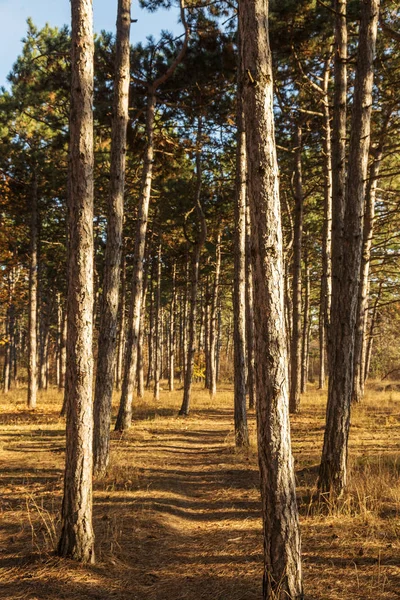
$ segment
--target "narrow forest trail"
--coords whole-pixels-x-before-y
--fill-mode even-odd
[[[254,413],[250,415],[252,446],[247,452],[236,452],[234,448],[231,388],[219,392],[214,404],[203,390],[195,388],[190,418],[177,418],[182,393],[164,394],[156,405],[149,395],[135,410],[133,427],[124,435],[112,433],[112,465],[108,474],[94,484],[94,519],[97,559],[95,566],[84,566],[56,558],[53,551],[58,535],[64,459],[64,422],[58,415],[62,396],[52,392],[41,396],[38,410],[33,413],[25,410],[23,391],[14,393],[0,414],[1,434],[0,458],[1,462],[0,597],[9,600],[73,600],[255,600],[261,598],[262,544]],[[352,442],[353,488],[338,512],[323,514],[312,502],[310,492],[314,487],[323,432],[324,404],[314,391],[303,400],[302,412],[293,419],[292,424],[303,541],[303,562],[307,600],[395,600],[400,588],[400,493],[397,456],[400,445],[400,394],[380,396],[379,411],[374,396],[354,412]]]

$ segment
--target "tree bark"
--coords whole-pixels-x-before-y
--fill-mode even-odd
[[[234,289],[233,294],[234,316],[234,397],[235,442],[237,447],[248,446],[249,442],[246,407],[246,207],[247,175],[246,142],[243,119],[242,96],[242,91],[238,85],[237,104],[237,129],[236,172],[235,205],[234,210],[235,227],[234,242]]]
[[[331,56],[330,53],[325,62],[322,94],[324,121],[323,157],[324,169],[324,213],[323,230],[322,253],[322,271],[319,328],[319,343],[320,355],[319,378],[319,389],[324,389],[325,385],[325,368],[327,348],[327,341],[329,334],[330,310],[331,310],[332,276],[331,268],[332,254],[332,150],[330,116],[329,97],[329,85]]]
[[[249,408],[253,409],[256,404],[255,366],[254,353],[254,309],[253,286],[253,282],[251,258],[251,233],[250,212],[248,204],[248,197],[246,192],[246,254],[245,258],[246,278],[246,342],[247,364],[247,390],[249,397]]]
[[[130,72],[130,48],[131,0],[118,0],[116,51],[111,151],[110,184],[103,289],[101,304],[98,350],[94,405],[94,428],[93,465],[95,476],[105,472],[109,463],[110,449],[110,434],[112,401],[115,373],[118,325],[118,313],[121,257],[122,253],[126,151],[126,142],[128,119]]]
[[[37,304],[38,282],[38,186],[35,170],[33,174],[32,191],[32,206],[30,232],[31,239],[30,244],[29,292],[29,315],[28,322],[29,338],[28,349],[29,353],[28,364],[28,401],[27,399],[28,408],[35,409],[37,402]]]
[[[301,393],[305,393],[307,389],[309,370],[309,355],[310,333],[310,279],[310,270],[308,262],[308,253],[306,247],[304,255],[305,284],[304,305],[303,322],[302,345],[302,357],[301,361],[302,365],[301,378]]]
[[[70,126],[70,191],[68,201],[69,249],[68,270],[68,323],[66,392],[67,398],[66,458],[62,512],[62,529],[58,547],[58,555],[86,562],[94,562],[94,537],[92,525],[92,447],[93,427],[92,394],[93,366],[92,343],[93,319],[93,103],[93,41],[92,0],[71,0],[72,16],[72,45],[71,60],[72,72]]]
[[[162,353],[161,336],[162,321],[161,308],[161,246],[159,244],[157,258],[157,275],[155,311],[155,357],[154,380],[154,389],[153,396],[154,400],[159,400],[160,394],[161,357]]]
[[[176,300],[176,263],[174,260],[172,267],[172,288],[171,297],[170,320],[170,326],[169,349],[169,368],[168,372],[169,386],[169,391],[174,391],[175,358],[175,346],[176,342],[175,335],[175,324]]]
[[[274,598],[282,600],[303,598],[300,551],[300,536],[290,435],[289,412],[288,368],[285,329],[284,298],[284,277],[278,171],[274,136],[272,67],[268,35],[268,0],[239,0],[239,26],[241,45],[241,75],[244,94],[244,110],[248,164],[249,198],[251,217],[255,323],[255,344],[257,399],[257,420],[264,540],[264,561],[263,600]]]
[[[332,266],[333,272],[331,335],[330,373],[327,412],[327,418],[318,484],[318,488],[322,494],[335,498],[339,497],[344,491],[347,481],[347,464],[351,398],[353,386],[353,366],[356,322],[362,249],[362,228],[364,209],[370,139],[370,126],[372,102],[373,69],[379,8],[379,0],[369,0],[361,5],[361,18],[359,38],[349,154],[343,236],[343,256],[346,260],[335,260]],[[341,262],[341,269],[337,270]]]
[[[302,162],[301,158],[302,150],[302,126],[299,122],[296,126],[294,141],[295,145],[294,154],[294,192],[295,206],[294,229],[293,254],[292,306],[292,314],[291,361],[291,366],[290,370],[291,378],[289,406],[291,414],[299,412],[300,408],[301,374],[301,353],[302,349],[301,344],[302,339],[301,330],[301,305],[302,301],[301,297],[302,287],[301,269],[303,226],[303,196],[302,173]]]
[[[362,254],[360,276],[360,286],[358,300],[354,357],[354,370],[352,402],[360,402],[364,395],[366,354],[367,348],[366,340],[367,328],[367,319],[369,292],[369,279],[371,250],[374,231],[375,207],[376,192],[383,153],[383,144],[389,123],[393,107],[389,107],[383,125],[378,144],[373,150],[373,161],[370,169],[369,178],[367,183],[365,209],[363,228],[363,237]]]
[[[209,389],[211,397],[214,398],[217,391],[217,314],[219,294],[219,286],[221,263],[221,233],[218,231],[216,243],[216,251],[215,268],[210,317],[210,348],[209,350],[210,358],[209,362],[210,366],[210,389]]]

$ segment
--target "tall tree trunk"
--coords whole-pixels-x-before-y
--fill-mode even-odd
[[[123,361],[125,345],[125,329],[126,297],[126,261],[123,253],[121,260],[122,260],[121,269],[121,287],[120,300],[119,317],[120,315],[119,324],[119,328],[117,350],[116,375],[116,389],[120,392],[123,369]]]
[[[29,316],[28,320],[29,338],[28,349],[29,347],[28,372],[28,408],[35,409],[37,401],[37,304],[38,282],[38,185],[35,171],[34,170],[32,186],[32,200],[30,232],[31,239],[30,242],[30,258],[29,281]]]
[[[198,122],[196,160],[196,183],[195,202],[196,214],[198,221],[198,227],[197,238],[194,243],[193,248],[192,259],[190,301],[189,323],[187,357],[184,384],[184,392],[182,404],[179,413],[181,415],[189,415],[193,375],[196,333],[197,287],[198,289],[199,267],[201,250],[206,240],[207,232],[207,227],[201,203],[202,172],[201,163],[202,123],[202,118],[200,115]]]
[[[221,263],[221,234],[219,230],[217,235],[216,246],[216,253],[215,268],[213,289],[212,296],[210,322],[210,394],[212,398],[216,396],[217,388],[217,314],[219,294],[219,286]]]
[[[159,400],[160,394],[161,357],[162,353],[161,334],[162,323],[161,306],[161,243],[158,248],[157,261],[157,278],[155,320],[155,358],[154,381],[154,389],[153,396],[154,400]]]
[[[295,144],[294,155],[295,162],[294,167],[294,186],[295,206],[294,229],[293,254],[292,307],[293,314],[291,346],[291,366],[290,370],[291,378],[289,407],[291,413],[297,413],[300,408],[301,374],[301,296],[302,288],[301,271],[302,249],[303,223],[303,196],[302,173],[302,126],[299,122],[296,126],[294,141]]]
[[[369,178],[367,183],[365,209],[363,228],[363,239],[360,278],[360,286],[358,298],[356,334],[355,340],[354,359],[354,370],[352,402],[360,402],[364,395],[366,353],[367,347],[366,341],[368,301],[369,293],[369,278],[371,251],[374,230],[375,208],[376,191],[378,183],[381,162],[383,154],[383,144],[392,111],[392,107],[391,106],[386,114],[378,145],[373,151],[374,158],[370,169]]]
[[[254,408],[256,403],[255,367],[254,352],[254,309],[253,286],[253,280],[251,258],[251,233],[250,212],[248,204],[248,197],[246,192],[246,258],[245,262],[246,274],[246,339],[247,361],[247,390],[249,397],[249,408]]]
[[[155,107],[156,101],[155,92],[151,87],[149,91],[146,118],[146,132],[147,140],[142,178],[141,191],[139,201],[137,222],[135,244],[131,299],[126,346],[126,350],[122,388],[119,410],[115,429],[121,431],[128,429],[131,425],[133,396],[135,389],[137,377],[137,362],[138,340],[143,289],[143,265],[145,250],[149,206],[151,191],[154,153],[154,127]]]
[[[234,246],[234,288],[233,295],[234,313],[233,317],[234,323],[234,404],[235,442],[238,447],[247,446],[249,442],[246,408],[246,196],[247,186],[246,141],[244,128],[242,102],[242,90],[238,86],[237,103],[237,129],[236,172],[235,205],[234,210],[235,225]]]
[[[329,97],[329,85],[331,56],[330,53],[325,62],[323,86],[322,90],[323,94],[324,132],[323,144],[324,154],[323,160],[324,168],[324,213],[323,230],[322,253],[322,270],[319,326],[319,346],[320,350],[319,383],[319,389],[324,389],[325,385],[325,368],[327,344],[330,316],[331,304],[332,282],[331,264],[332,258],[332,150],[330,116]]]
[[[284,276],[280,206],[273,114],[273,91],[271,57],[268,35],[268,0],[239,0],[239,26],[241,45],[241,75],[244,93],[244,110],[248,164],[249,197],[251,216],[253,272],[254,286],[256,378],[257,392],[257,418],[264,540],[263,599],[303,599],[300,551],[300,534],[296,498],[293,460],[291,450],[289,415],[288,366],[285,330],[284,297]]]
[[[169,369],[168,373],[169,385],[169,391],[174,391],[175,358],[175,323],[176,301],[176,263],[174,260],[172,267],[172,288],[171,297],[170,320],[169,355]]]
[[[118,0],[115,73],[111,151],[110,187],[103,287],[101,307],[94,405],[94,430],[93,463],[94,473],[98,475],[105,472],[109,462],[110,448],[110,433],[113,389],[114,385],[118,323],[118,313],[121,257],[122,253],[126,151],[126,140],[128,120],[130,69],[130,46],[131,0]]]
[[[330,360],[330,373],[327,412],[327,418],[318,484],[319,490],[324,494],[338,498],[344,491],[347,481],[347,464],[351,398],[353,386],[353,363],[362,245],[362,231],[370,138],[370,125],[372,102],[373,68],[379,8],[379,0],[369,0],[361,5],[361,16],[350,140],[343,238],[343,255],[347,260],[342,260],[341,270],[337,272],[338,262],[333,263],[332,317],[331,321],[332,341]]]
[[[68,201],[69,249],[68,258],[68,321],[66,394],[67,398],[66,458],[62,512],[62,528],[58,548],[58,555],[86,562],[94,562],[94,537],[92,525],[92,441],[93,427],[92,394],[93,366],[92,343],[93,317],[93,101],[93,51],[92,0],[71,0],[72,16],[72,41],[71,62],[72,72],[70,126],[70,191]]]
[[[305,281],[304,309],[303,320],[302,349],[302,358],[301,393],[305,393],[307,388],[309,369],[309,353],[310,331],[310,270],[308,262],[308,253],[306,247],[304,255]]]

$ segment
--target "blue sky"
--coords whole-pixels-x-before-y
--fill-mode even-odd
[[[52,26],[60,27],[65,24],[70,25],[70,0],[0,0],[0,38],[1,42],[0,59],[0,86],[7,85],[6,78],[22,48],[21,40],[26,32],[26,21],[28,17],[32,18],[35,25],[40,28],[47,22]],[[131,39],[132,43],[145,40],[148,35],[153,35],[157,38],[161,30],[166,29],[179,35],[182,31],[182,26],[178,22],[178,10],[174,8],[168,11],[162,10],[152,13],[139,9],[137,0],[132,1],[132,18],[137,18],[139,22],[131,25]],[[94,20],[94,29],[98,32],[104,29],[114,33],[116,20],[117,0],[93,0]]]

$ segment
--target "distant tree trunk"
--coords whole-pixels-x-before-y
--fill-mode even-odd
[[[91,0],[71,0],[72,14],[72,42],[71,61],[72,73],[70,127],[70,191],[68,201],[69,248],[68,259],[68,310],[67,369],[66,390],[67,398],[66,458],[62,512],[62,528],[58,548],[58,555],[85,562],[94,562],[94,537],[92,525],[92,441],[93,427],[92,394],[93,366],[92,343],[93,315],[93,99],[93,48],[92,5]]]
[[[149,305],[149,321],[148,344],[148,367],[146,383],[146,388],[149,389],[150,387],[150,383],[153,379],[154,371],[154,308],[154,295],[153,291],[154,285],[154,260],[151,261],[149,296],[150,300]]]
[[[374,336],[375,327],[377,319],[378,307],[381,295],[382,289],[382,281],[379,286],[378,292],[374,303],[371,316],[369,329],[368,340],[366,340],[366,356],[365,360],[364,383],[365,383],[368,377],[369,373],[372,353],[372,349]]]
[[[233,317],[234,323],[234,400],[235,442],[238,447],[247,446],[249,442],[246,408],[246,203],[247,181],[246,148],[246,142],[243,119],[242,100],[242,91],[239,86],[237,97],[237,129],[236,172],[235,205],[234,210],[235,227],[234,244],[234,290],[233,295],[234,313]]]
[[[295,146],[294,153],[294,186],[295,206],[294,229],[293,256],[292,307],[293,315],[291,345],[291,365],[290,372],[291,376],[290,395],[289,405],[291,413],[297,413],[300,408],[301,374],[301,300],[302,284],[301,271],[302,249],[303,225],[303,195],[302,172],[302,126],[299,122],[296,126],[294,141]]]
[[[31,238],[30,243],[30,259],[29,282],[29,314],[28,325],[29,333],[28,386],[28,408],[35,409],[37,401],[37,301],[38,279],[38,187],[36,174],[34,171],[32,186],[32,205],[30,233]]]
[[[161,329],[162,325],[161,304],[161,246],[159,244],[157,258],[157,277],[155,317],[155,358],[154,381],[154,389],[153,396],[154,400],[159,400],[160,394],[161,356],[162,352],[161,343]]]
[[[321,288],[320,309],[319,332],[320,363],[319,370],[319,389],[324,389],[325,385],[325,368],[327,344],[331,305],[331,293],[332,283],[331,279],[332,243],[332,152],[329,97],[329,89],[330,67],[331,56],[330,53],[325,62],[324,72],[323,89],[324,136],[323,140],[324,158],[324,211],[323,232],[322,255],[322,269]]]
[[[121,431],[128,429],[131,425],[133,396],[135,389],[137,377],[137,357],[142,295],[143,289],[143,264],[145,249],[149,206],[151,191],[154,151],[154,127],[155,107],[156,101],[155,92],[151,87],[148,97],[146,124],[146,130],[147,140],[138,210],[135,244],[131,299],[126,346],[126,350],[122,388],[119,410],[115,429]]]
[[[176,301],[176,263],[174,260],[172,267],[172,284],[170,316],[170,333],[169,342],[170,340],[169,349],[169,373],[168,377],[169,381],[169,391],[174,391],[175,358],[175,323]]]
[[[198,123],[196,161],[196,185],[195,200],[196,214],[198,221],[198,227],[197,238],[194,243],[193,247],[191,277],[190,307],[189,318],[189,335],[186,366],[184,384],[184,392],[182,404],[179,413],[181,415],[188,415],[190,408],[191,392],[193,376],[195,347],[196,333],[196,321],[197,293],[199,273],[199,267],[201,250],[206,240],[207,232],[207,227],[201,203],[202,172],[201,163],[202,118],[198,117]]]
[[[250,212],[247,200],[247,193],[246,196],[246,259],[245,263],[246,267],[246,337],[247,363],[247,390],[249,397],[249,408],[254,408],[256,403],[255,367],[254,354],[254,309],[253,286],[253,280],[251,258],[251,233]]]
[[[367,319],[369,292],[369,279],[371,250],[374,231],[375,208],[376,192],[381,162],[383,154],[383,144],[393,107],[389,107],[385,119],[377,147],[373,149],[373,154],[374,158],[370,170],[366,191],[366,198],[363,228],[363,239],[362,254],[360,276],[360,286],[358,300],[356,333],[354,355],[354,370],[352,402],[360,402],[364,395],[366,354],[367,348],[366,340],[367,330]]]
[[[59,388],[61,389],[65,388],[66,366],[66,351],[67,329],[67,312],[65,307],[62,311],[61,324],[61,329],[60,352],[60,381]]]
[[[211,397],[215,397],[217,390],[217,314],[219,294],[219,286],[221,263],[221,233],[218,231],[216,243],[216,253],[215,268],[213,289],[212,296],[210,320],[210,393]]]
[[[210,327],[211,323],[210,312],[210,287],[209,276],[207,272],[206,278],[206,282],[204,302],[204,344],[205,366],[205,379],[204,383],[205,389],[211,390],[211,384],[210,347]]]
[[[264,540],[264,562],[263,599],[298,600],[303,599],[300,551],[300,536],[290,435],[289,412],[288,365],[286,346],[284,304],[284,274],[278,177],[273,116],[273,90],[271,56],[268,35],[268,0],[239,0],[239,26],[241,45],[241,75],[244,93],[244,110],[248,164],[249,198],[251,217],[255,323],[256,384],[257,388],[257,418]]]
[[[366,188],[372,102],[373,69],[379,8],[379,0],[369,0],[361,4],[361,16],[350,140],[343,237],[343,255],[346,259],[342,260],[341,270],[337,272],[338,262],[333,263],[333,277],[332,314],[331,324],[332,340],[326,429],[318,482],[318,487],[321,492],[334,498],[340,496],[346,487],[347,476],[348,439],[350,424],[350,410],[353,385],[353,363],[362,245],[362,227]]]
[[[305,272],[305,285],[304,306],[303,323],[302,346],[302,362],[301,393],[306,393],[309,370],[309,353],[310,331],[310,270],[308,262],[308,254],[306,248],[304,260]]]
[[[120,315],[117,349],[116,378],[116,389],[120,392],[123,369],[123,361],[125,345],[125,329],[126,297],[126,261],[123,253],[121,260],[122,260],[121,269],[121,287],[119,315]]]
[[[105,472],[109,463],[111,414],[116,361],[120,275],[120,269],[123,240],[124,197],[126,152],[126,140],[128,120],[130,69],[130,46],[131,0],[118,0],[115,73],[111,150],[110,183],[103,289],[101,305],[94,406],[94,429],[93,464],[95,476]]]

